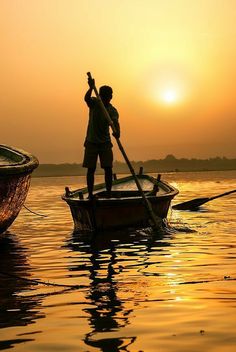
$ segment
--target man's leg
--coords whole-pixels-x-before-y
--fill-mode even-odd
[[[109,198],[111,196],[112,182],[112,171],[113,157],[112,146],[111,142],[107,142],[109,143],[104,143],[100,148],[99,155],[101,167],[104,169],[105,178],[106,190]]]
[[[105,180],[106,188],[109,198],[111,194],[112,182],[112,168],[110,167],[106,167],[104,168],[105,174]]]
[[[89,198],[92,199],[93,195],[94,180],[94,176],[96,168],[88,168],[87,171],[87,183]]]
[[[87,169],[87,183],[89,198],[92,198],[93,196],[94,180],[94,176],[96,168],[97,159],[98,155],[98,151],[96,145],[92,144],[94,143],[85,142],[85,150],[84,154],[83,167],[86,167]]]

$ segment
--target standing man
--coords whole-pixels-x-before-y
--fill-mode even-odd
[[[104,170],[106,188],[108,197],[111,197],[112,179],[112,172],[113,156],[111,139],[109,129],[109,124],[102,110],[97,98],[91,96],[94,87],[95,81],[89,77],[88,80],[89,89],[86,93],[84,98],[89,108],[89,119],[86,137],[84,145],[85,147],[83,166],[87,168],[87,182],[89,197],[91,199],[93,198],[94,176],[95,174],[98,156],[99,156],[101,166]],[[113,92],[111,87],[105,85],[99,88],[99,94],[102,101],[114,124],[115,130],[113,133],[116,139],[120,137],[120,128],[118,120],[119,116],[117,111],[110,102],[111,101]]]

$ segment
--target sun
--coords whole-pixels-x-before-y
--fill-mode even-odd
[[[170,88],[165,90],[161,93],[161,99],[164,103],[169,104],[173,104],[178,102],[178,98],[179,98],[176,90]]]
[[[186,103],[189,98],[190,85],[190,81],[187,72],[180,67],[170,66],[164,66],[162,67],[152,68],[148,75],[148,82],[147,82],[149,98],[155,105],[163,109],[174,110],[178,109]]]
[[[169,107],[174,107],[178,105],[183,101],[184,95],[182,85],[177,82],[170,84],[161,82],[160,84],[159,82],[155,84],[154,83],[150,91],[153,101],[164,107],[164,106]],[[152,93],[151,91],[152,88]]]

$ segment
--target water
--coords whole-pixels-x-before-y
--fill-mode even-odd
[[[131,351],[135,352],[218,351],[236,351],[236,237],[235,208],[236,193],[205,204],[199,212],[171,211],[168,219],[172,230],[161,239],[154,238],[149,230],[133,231],[117,235],[111,234],[105,238],[98,238],[92,242],[87,239],[72,235],[73,224],[68,207],[60,198],[66,184],[72,189],[85,185],[85,177],[63,177],[59,178],[33,178],[26,204],[31,210],[48,216],[42,217],[34,215],[23,208],[15,223],[0,242],[1,261],[0,278],[0,349],[29,352],[42,351]],[[220,172],[176,173],[162,176],[180,191],[173,204],[199,197],[216,195],[236,188],[236,171]],[[97,181],[103,179],[98,175]]]

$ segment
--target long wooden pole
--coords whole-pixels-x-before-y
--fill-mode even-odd
[[[141,196],[143,200],[144,204],[153,223],[151,224],[154,229],[160,231],[162,231],[161,222],[157,217],[153,211],[152,207],[150,203],[146,197],[144,192],[143,191],[140,183],[131,164],[127,155],[123,147],[119,138],[115,136],[114,136],[118,145],[119,148],[125,160],[134,179]],[[104,105],[95,85],[94,83],[93,89],[98,100],[102,110],[108,122],[111,127],[114,134],[116,133],[116,129],[112,120],[107,110]],[[87,73],[89,79],[93,79],[90,72]]]

